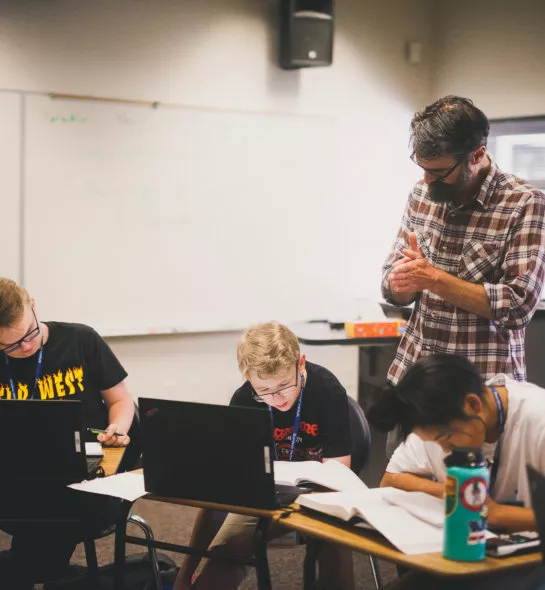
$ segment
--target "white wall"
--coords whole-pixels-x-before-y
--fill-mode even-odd
[[[343,254],[336,269],[323,269],[335,279],[343,274],[347,300],[360,296],[373,296],[379,293],[380,266],[391,243],[409,187],[416,174],[407,159],[408,122],[414,110],[429,102],[431,94],[431,20],[433,0],[337,0],[335,62],[332,67],[285,73],[276,66],[274,20],[276,1],[207,0],[96,0],[87,3],[67,0],[3,0],[0,10],[0,87],[30,91],[49,91],[163,101],[190,105],[325,114],[337,120],[336,196],[337,211],[347,230],[338,235],[316,237],[337,241]],[[204,334],[112,340],[112,345],[131,374],[130,385],[135,394],[223,401],[239,381],[235,358],[236,334]],[[309,356],[334,370],[353,393],[356,386],[356,352],[354,348],[309,349]],[[425,50],[422,64],[409,64],[405,56],[406,42],[416,40],[423,42]]]
[[[450,93],[469,97],[492,118],[545,114],[545,36],[544,32],[545,14],[545,3],[541,0],[496,0],[492,2],[476,2],[469,0],[459,0],[455,2],[437,2],[438,18],[435,29],[437,45],[433,94],[436,98]]]

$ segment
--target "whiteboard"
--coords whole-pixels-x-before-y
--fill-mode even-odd
[[[21,203],[21,98],[19,94],[7,92],[0,92],[0,160],[1,164],[0,185],[0,198],[2,213],[2,229],[0,233],[0,254],[1,260],[0,275],[10,278],[18,282],[22,280],[20,273],[21,252],[20,248],[21,236],[21,219],[20,215]]]
[[[336,244],[327,238],[334,213],[334,123],[329,118],[258,114],[185,108],[160,108],[104,102],[51,99],[45,96],[25,96],[25,217],[24,250],[25,285],[38,301],[43,318],[89,323],[105,335],[240,329],[255,321],[270,320],[291,321],[326,316],[338,285],[334,277],[338,262]]]

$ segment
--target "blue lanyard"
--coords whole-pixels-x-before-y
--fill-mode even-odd
[[[38,385],[38,381],[41,375],[42,368],[43,354],[43,336],[42,341],[39,352],[37,361],[35,377],[34,386],[32,391],[30,395],[30,399],[33,399],[35,394],[37,393]],[[9,384],[12,395],[12,399],[15,400],[17,399],[17,395],[12,372],[8,357],[8,355],[4,354],[6,369],[8,376]]]
[[[304,375],[301,373],[301,391],[299,397],[293,428],[291,444],[290,453],[288,461],[291,461],[293,457],[296,441],[300,423],[302,405],[305,383]],[[276,441],[274,441],[274,417],[273,410],[272,406],[269,406],[269,409],[271,417],[271,423],[273,431],[273,440],[275,456],[275,460],[278,460],[278,455],[276,445]]]
[[[505,410],[499,393],[495,387],[489,386],[494,396],[496,405],[498,410],[498,415],[499,437],[494,454],[493,462],[490,473],[490,483],[489,487],[491,491],[494,486],[496,479],[499,466],[501,450],[502,437],[505,425]]]

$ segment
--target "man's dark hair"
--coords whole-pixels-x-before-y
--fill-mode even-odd
[[[489,121],[485,114],[475,106],[470,99],[449,95],[438,100],[414,115],[411,122],[410,139],[413,155],[424,161],[444,156],[451,155],[461,157],[469,154],[481,146],[486,146],[489,132]]]
[[[453,420],[463,420],[468,418],[463,409],[464,398],[469,392],[482,396],[484,389],[483,381],[474,364],[464,357],[444,354],[434,354],[420,359],[406,370],[396,386],[388,385],[384,390],[375,392],[365,407],[366,416],[370,424],[381,431],[388,432],[399,426],[405,439],[417,427],[444,426]]]

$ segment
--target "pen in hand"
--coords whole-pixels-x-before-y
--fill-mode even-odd
[[[95,428],[88,427],[87,430],[88,431],[94,434],[103,434],[107,431],[106,430]],[[114,432],[114,436],[122,437],[126,435],[124,435],[116,432],[115,434]]]

